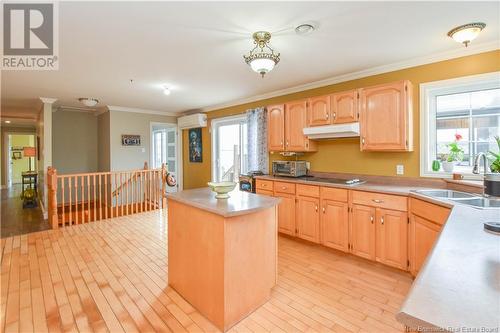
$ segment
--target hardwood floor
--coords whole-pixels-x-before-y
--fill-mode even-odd
[[[1,332],[58,332],[62,331],[99,332],[202,332],[216,332],[216,328],[167,285],[167,245],[165,212],[155,211],[146,213],[1,239]],[[412,281],[408,274],[331,250],[285,237],[279,237],[279,280],[270,301],[232,328],[231,332],[401,332],[405,329],[393,318],[406,294]]]
[[[44,220],[40,207],[22,209],[21,186],[20,184],[16,184],[9,188],[1,189],[1,224],[0,222],[1,238],[5,237],[23,234],[38,231],[50,229],[48,222]]]

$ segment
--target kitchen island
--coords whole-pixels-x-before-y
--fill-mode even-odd
[[[234,190],[229,199],[217,200],[214,193],[207,188],[201,188],[168,194],[168,284],[211,321],[221,330],[225,331],[255,310],[269,299],[271,290],[276,283],[277,273],[277,206],[281,199]]]

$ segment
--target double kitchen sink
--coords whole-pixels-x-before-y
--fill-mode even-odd
[[[470,206],[477,208],[500,208],[500,199],[496,199],[484,197],[478,194],[474,194],[457,191],[449,190],[416,190],[415,192],[422,195],[437,199],[443,199],[451,201],[457,203]]]

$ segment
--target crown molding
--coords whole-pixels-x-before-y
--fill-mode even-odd
[[[181,113],[177,113],[164,111],[151,110],[138,108],[126,107],[120,106],[108,105],[106,106],[109,111],[116,111],[123,112],[136,113],[149,114],[167,116],[172,116],[177,117],[181,115]]]
[[[209,112],[233,106],[249,103],[280,96],[326,86],[334,84],[376,75],[427,64],[453,59],[500,49],[500,43],[496,41],[491,42],[472,45],[465,47],[461,46],[455,50],[447,51],[410,59],[403,61],[362,70],[329,78],[288,88],[282,89],[267,93],[250,97],[210,106],[200,109],[201,112]]]
[[[57,101],[57,98],[40,97],[38,98],[45,104],[52,104]]]

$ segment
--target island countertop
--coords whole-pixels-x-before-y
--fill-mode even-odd
[[[229,193],[231,198],[225,199],[215,199],[215,193],[208,188],[191,189],[173,193],[167,193],[167,200],[173,200],[225,217],[229,217],[248,214],[273,207],[279,204],[281,199],[273,197],[246,192],[236,189]]]

